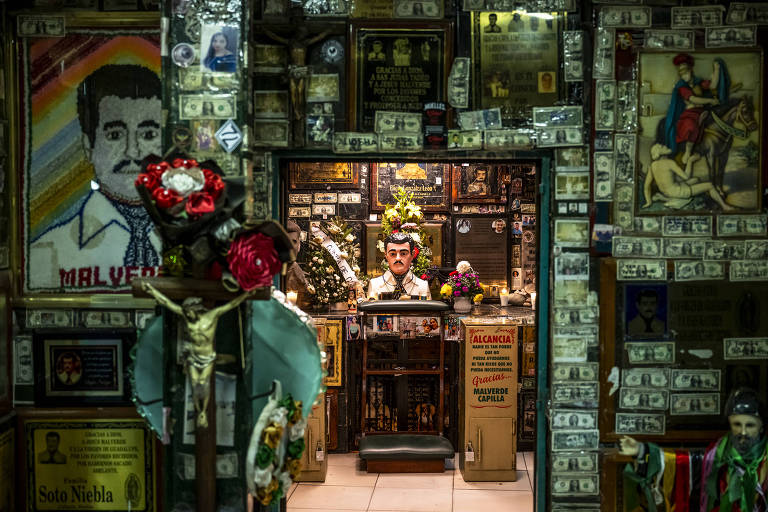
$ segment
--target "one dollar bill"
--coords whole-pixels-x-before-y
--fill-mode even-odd
[[[666,280],[667,274],[667,269],[666,260],[646,259],[619,259],[617,262],[617,280],[622,281],[626,281],[639,280],[643,281]]]
[[[367,153],[376,152],[378,149],[378,135],[374,133],[342,132],[335,132],[333,136],[333,141],[332,148],[334,153],[344,154]]]

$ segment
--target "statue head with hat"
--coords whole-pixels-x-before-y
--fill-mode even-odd
[[[725,406],[725,414],[728,418],[731,430],[730,437],[734,448],[741,454],[745,454],[760,441],[764,433],[765,409],[755,390],[745,387],[738,387],[731,392]]]

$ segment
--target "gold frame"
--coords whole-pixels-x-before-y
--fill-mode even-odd
[[[342,373],[343,345],[343,338],[342,333],[344,320],[340,319],[326,319],[323,326],[325,333],[323,343],[326,353],[329,354],[328,347],[333,347],[333,361],[328,361],[328,374],[323,380],[323,384],[328,387],[335,386],[342,386],[343,382]]]
[[[8,168],[15,172],[9,172],[7,197],[9,202],[11,226],[10,231],[10,294],[13,307],[46,308],[69,308],[82,307],[105,308],[152,308],[156,305],[153,299],[136,299],[129,293],[120,292],[105,294],[95,294],[79,293],[24,294],[21,285],[22,265],[22,256],[20,216],[20,188],[21,184],[19,170],[21,152],[18,130],[8,131]],[[77,28],[109,29],[142,28],[160,30],[160,13],[152,12],[110,13],[106,12],[64,12],[66,29]],[[4,68],[5,76],[5,93],[8,100],[8,126],[19,126],[21,118],[21,103],[19,83],[20,73],[18,58],[21,48],[20,39],[8,36],[4,42],[4,49],[7,57]],[[12,12],[5,20],[4,27],[6,34],[15,34],[15,16],[24,12]]]

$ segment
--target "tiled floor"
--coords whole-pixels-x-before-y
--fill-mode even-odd
[[[411,474],[370,474],[360,469],[361,461],[356,453],[344,454],[329,454],[327,478],[324,483],[307,483],[294,484],[289,493],[287,506],[289,512],[373,511],[380,512],[473,512],[487,510],[502,512],[533,512],[533,452],[518,453],[518,473],[516,482],[464,482],[458,469],[446,469],[445,473]]]

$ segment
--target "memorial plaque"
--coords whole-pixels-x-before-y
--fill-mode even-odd
[[[423,211],[447,211],[449,206],[448,195],[450,171],[450,165],[443,163],[384,163],[372,164],[371,184],[372,201],[371,210],[376,211],[383,211],[386,205],[394,205],[396,201],[393,196],[400,186],[408,193],[412,193],[414,203],[421,207]]]
[[[507,269],[508,253],[508,226],[503,226],[493,217],[454,217],[455,228],[454,232],[455,242],[454,261],[467,260],[479,275],[482,283],[508,283]]]
[[[357,131],[374,131],[375,111],[415,112],[422,113],[426,103],[445,102],[448,67],[452,56],[451,48],[452,34],[451,25],[444,23],[376,23],[366,22],[352,24],[352,35],[351,76],[354,80],[349,89],[350,97],[348,119]]]
[[[42,363],[36,368],[41,386],[36,386],[36,400],[42,404],[59,404],[63,402],[79,404],[97,401],[118,403],[127,400],[127,381],[124,371],[125,362],[133,334],[125,331],[107,331],[97,333],[93,331],[80,333],[35,333],[34,338],[34,345],[39,352],[35,359]]]
[[[368,165],[364,163],[340,162],[290,162],[290,189],[325,189],[329,186],[352,188],[360,186],[360,167]]]
[[[153,439],[143,419],[120,419],[106,420],[88,419],[84,420],[25,420],[24,425],[26,448],[26,471],[20,474],[27,474],[27,503],[25,509],[30,512],[68,510],[98,510],[114,512],[143,511],[147,512],[156,510],[154,472]]]
[[[552,106],[558,99],[558,19],[553,17],[545,19],[542,14],[527,14],[519,12],[472,12],[472,58],[474,65],[473,76],[475,87],[475,109],[501,108],[503,120],[525,118],[531,116],[531,108],[535,106]]]

